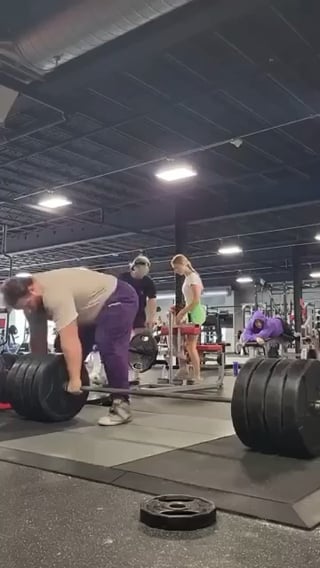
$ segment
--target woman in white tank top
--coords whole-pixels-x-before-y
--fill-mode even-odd
[[[199,275],[194,269],[188,258],[181,254],[177,254],[171,261],[171,265],[175,273],[185,278],[182,288],[185,301],[185,307],[179,311],[175,318],[178,325],[190,316],[191,322],[200,326],[203,324],[206,318],[206,309],[201,303],[201,295],[203,291],[203,286],[202,281]],[[200,360],[197,348],[198,336],[194,335],[187,336],[186,346],[191,362],[193,368],[195,381],[200,381]]]

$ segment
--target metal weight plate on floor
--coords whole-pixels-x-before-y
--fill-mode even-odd
[[[247,396],[247,412],[249,429],[253,434],[253,440],[250,446],[253,449],[260,452],[274,452],[274,448],[269,433],[265,419],[265,396],[268,384],[274,370],[281,361],[278,359],[264,359],[261,363],[255,370],[252,375],[250,383],[248,387]]]
[[[157,497],[150,499],[141,504],[140,511],[140,521],[144,524],[152,528],[156,528],[169,531],[190,531],[204,528],[213,525],[216,521],[216,508],[214,503],[205,499],[186,495],[162,495]]]
[[[302,360],[295,361],[289,365],[283,395],[283,412],[282,443],[286,450],[286,455],[299,458],[307,458],[320,456],[320,413],[311,407],[319,399],[320,387],[320,362],[316,360]]]
[[[38,421],[51,422],[67,421],[74,417],[81,409],[87,400],[88,392],[80,395],[71,395],[66,392],[64,387],[68,379],[68,374],[63,356],[51,354],[40,356],[36,356],[29,354],[18,360],[9,372],[7,379],[7,388],[10,395],[10,401],[17,413],[29,419]],[[89,379],[86,370],[83,368],[82,379],[83,386],[89,386]]]
[[[261,358],[249,359],[242,367],[236,380],[233,392],[231,406],[231,415],[234,428],[237,435],[243,444],[249,447],[253,447],[254,441],[254,434],[249,426],[247,407],[247,394],[251,379],[257,369],[264,360]]]
[[[264,418],[274,450],[280,454],[284,453],[284,449],[282,446],[282,414],[283,394],[288,368],[291,363],[289,359],[285,359],[278,362],[278,363],[274,368],[266,388],[264,404]]]
[[[132,369],[142,372],[142,373],[150,369],[155,363],[157,358],[158,352],[158,345],[156,341],[151,332],[147,330],[137,334],[131,339],[129,350],[129,364]]]

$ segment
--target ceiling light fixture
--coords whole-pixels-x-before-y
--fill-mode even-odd
[[[19,272],[21,273],[17,273],[16,276],[16,277],[21,278],[27,278],[31,276],[31,274],[26,272]]]
[[[244,251],[243,250],[239,245],[231,245],[227,246],[223,246],[219,248],[218,253],[222,255],[229,255],[240,254]]]
[[[239,276],[236,280],[236,282],[242,284],[251,283],[253,282],[253,278],[250,276]]]
[[[319,233],[315,235],[315,240],[320,241],[320,233]]]
[[[156,172],[155,176],[160,179],[167,182],[172,182],[181,180],[197,176],[197,172],[193,168],[189,166],[178,166],[169,168],[161,170]]]
[[[311,278],[320,279],[320,271],[318,271],[310,273],[310,276]]]
[[[61,196],[49,196],[51,197],[47,197],[40,201],[38,205],[41,207],[49,209],[56,209],[58,208],[67,206],[72,204],[72,202],[65,197]]]

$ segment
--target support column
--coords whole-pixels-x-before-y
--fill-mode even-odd
[[[175,202],[175,254],[183,254],[187,256],[188,241],[187,228],[187,220],[184,208],[181,203]],[[175,306],[184,306],[184,300],[182,292],[182,288],[184,277],[182,276],[176,275],[175,280]]]
[[[293,247],[292,252],[292,260],[293,282],[293,293],[294,309],[295,331],[300,334],[301,330],[302,320],[301,313],[301,309],[300,300],[302,299],[303,291],[303,280],[302,276],[301,255],[301,247]],[[296,341],[296,353],[300,353],[300,342]]]
[[[243,331],[245,326],[244,317],[244,305],[254,305],[255,300],[256,288],[253,284],[247,286],[235,285],[234,288],[234,340],[236,346],[237,340],[237,335],[239,330]]]
[[[287,298],[288,290],[287,282],[284,282],[283,287],[283,308],[284,318],[286,322],[287,324],[288,322],[288,302]]]

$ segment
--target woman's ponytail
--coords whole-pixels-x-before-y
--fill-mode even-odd
[[[171,267],[174,268],[174,266],[178,264],[187,266],[187,267],[191,272],[196,273],[196,271],[193,266],[191,262],[185,255],[182,254],[178,254],[174,256],[171,261]]]

